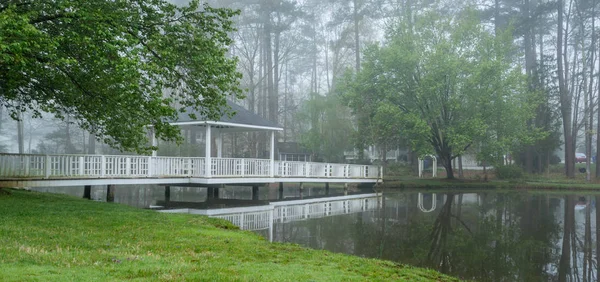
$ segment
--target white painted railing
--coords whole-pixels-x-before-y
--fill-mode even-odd
[[[275,162],[275,175],[283,177],[312,177],[351,178],[381,178],[379,166],[369,165],[337,164],[333,164],[310,162],[289,162]]]
[[[212,166],[212,176],[219,177],[270,177],[270,160],[264,159],[251,159],[229,158],[211,158]]]
[[[113,155],[60,155],[10,154],[0,153],[0,177],[17,178],[73,178],[77,177],[86,178],[109,178],[128,177],[132,178],[153,177],[203,177],[207,175],[205,158],[191,157],[160,157]],[[379,167],[370,165],[334,164],[310,162],[282,162],[276,161],[273,168],[275,177],[296,178],[366,178],[375,179],[381,177]],[[271,161],[266,159],[217,158],[211,158],[210,172],[212,177],[271,177]]]

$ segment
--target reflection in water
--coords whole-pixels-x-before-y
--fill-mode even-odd
[[[157,185],[116,185],[114,196],[114,202],[121,203],[140,208],[148,208],[166,200],[165,190],[165,186]],[[294,199],[322,197],[326,196],[325,184],[315,184],[305,185],[303,190],[299,190],[299,183],[293,183],[289,184],[285,183],[283,193],[279,194],[278,186],[265,186],[259,188],[258,200],[278,200],[280,197],[287,200]],[[175,202],[194,202],[198,203],[207,201],[208,195],[208,189],[203,187],[188,187],[170,186],[169,191],[169,200]],[[248,186],[227,186],[223,188],[219,188],[218,199],[252,200],[252,187]],[[67,187],[32,188],[32,190],[43,192],[66,194],[78,197],[83,197],[84,190],[83,186]],[[91,186],[91,199],[98,201],[106,201],[106,186]],[[340,195],[344,194],[343,186],[335,187],[333,185],[329,191],[330,196]]]
[[[381,258],[409,264],[434,268],[442,272],[468,279],[482,281],[596,281],[598,241],[596,197],[580,197],[573,195],[558,196],[518,193],[490,193],[468,194],[454,193],[438,194],[435,200],[432,194],[403,193],[386,195],[380,209],[354,214],[286,223],[275,223],[274,241],[292,242],[316,248],[368,257]],[[423,212],[431,209],[435,212]]]
[[[284,215],[291,220],[281,220],[281,215],[267,216],[269,228],[256,231],[267,238],[271,235],[274,241],[298,243],[312,248],[395,261],[408,264],[433,268],[452,275],[475,281],[598,281],[598,256],[600,252],[599,211],[596,207],[600,197],[574,194],[550,195],[533,192],[494,193],[490,192],[472,193],[457,192],[436,194],[411,192],[386,194],[375,206],[358,210],[348,208],[342,203],[324,205],[314,204],[313,211],[323,216],[296,216],[297,211],[290,209]],[[117,186],[114,201],[145,208],[164,200],[164,187],[147,185],[143,186]],[[171,187],[171,201],[201,202],[206,200],[206,189],[191,187]],[[288,186],[283,193],[284,198],[322,196],[326,194],[323,187],[305,188],[304,195],[300,195],[297,187]],[[226,188],[218,194],[221,198],[252,199],[251,188]],[[260,187],[259,200],[278,199],[277,187]],[[104,200],[106,191],[104,187],[93,187],[92,194],[93,199]],[[59,190],[52,188],[54,192],[66,193],[81,197],[84,189],[66,188]],[[308,212],[313,204],[306,204]],[[335,194],[344,194],[340,188]],[[235,213],[229,213],[230,217],[235,218]]]

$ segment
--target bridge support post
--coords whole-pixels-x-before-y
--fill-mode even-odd
[[[115,185],[107,185],[106,196],[106,202],[114,202],[115,194],[114,196],[115,190]]]
[[[258,200],[259,198],[259,186],[257,185],[253,185],[252,188],[252,200]]]
[[[221,186],[208,186],[207,189],[207,200],[210,199],[218,199],[219,197],[219,189],[220,187],[224,187],[224,185],[219,185]]]
[[[330,186],[328,182],[326,182],[325,185],[325,195],[328,196],[330,195]]]
[[[283,199],[283,191],[284,189],[283,182],[279,182],[278,193],[278,199],[281,200]]]
[[[304,183],[301,182],[299,185],[299,190],[300,198],[303,199],[304,193]]]
[[[344,183],[344,195],[347,196],[348,194],[348,183]]]
[[[164,194],[165,196],[165,202],[168,203],[170,202],[171,195],[171,191],[170,186],[165,186]]]
[[[85,187],[84,185],[84,191],[83,198],[86,199],[91,200],[91,187],[90,185],[86,185]]]

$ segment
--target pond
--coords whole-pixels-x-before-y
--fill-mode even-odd
[[[373,258],[380,258],[417,266],[428,267],[458,277],[480,281],[589,281],[597,279],[597,255],[600,251],[598,225],[596,204],[600,199],[600,195],[581,192],[570,194],[541,191],[479,192],[455,190],[446,190],[442,193],[420,193],[411,191],[387,193],[373,200],[373,195],[320,199],[314,197],[325,195],[323,187],[310,187],[304,191],[303,200],[286,203],[273,203],[275,216],[265,217],[270,222],[264,227],[256,228],[256,232],[274,241],[296,243],[312,248]],[[130,186],[123,189],[119,186],[114,201],[145,208],[164,200],[164,188],[156,186]],[[207,194],[198,188],[185,187],[171,187],[171,201],[204,202]],[[229,188],[219,194],[222,198],[251,199],[251,189]],[[304,216],[282,218],[278,209],[285,206],[290,210],[294,207],[304,207]],[[260,189],[260,199],[274,201],[277,197],[277,187]],[[297,187],[290,186],[285,189],[284,198],[296,199],[300,197]],[[65,188],[54,191],[80,196],[82,189]],[[102,200],[104,189],[94,189],[93,196]],[[343,189],[332,189],[332,194],[343,195]],[[327,207],[318,210],[312,207]]]

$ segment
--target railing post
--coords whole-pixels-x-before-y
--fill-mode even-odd
[[[103,154],[101,157],[100,177],[105,177],[106,173],[106,158]]]
[[[48,179],[50,177],[51,173],[51,157],[48,155],[46,155],[45,158],[45,176],[44,178]]]
[[[308,219],[310,214],[310,211],[309,204],[305,204],[304,213],[304,219]]]
[[[332,165],[330,164],[326,164],[326,177],[330,178],[329,177],[331,176],[332,172]]]
[[[152,177],[153,173],[153,167],[154,169],[153,161],[153,157],[149,156],[148,158],[147,156],[147,175],[148,177]]]
[[[84,175],[84,167],[85,165],[84,158],[85,157],[81,156],[79,158],[79,174],[80,176]]]
[[[245,175],[245,159],[242,158],[241,161],[240,165],[241,167],[241,176],[244,177]]]
[[[274,216],[274,209],[271,209],[269,213],[269,241],[272,242],[273,242],[273,234]]]
[[[30,170],[30,157],[28,156],[26,156],[23,158],[25,163],[24,162],[25,166],[25,175],[28,176],[29,176]]]
[[[125,168],[126,168],[125,174],[126,176],[130,176],[131,174],[131,159],[130,157],[126,157],[126,164]]]

